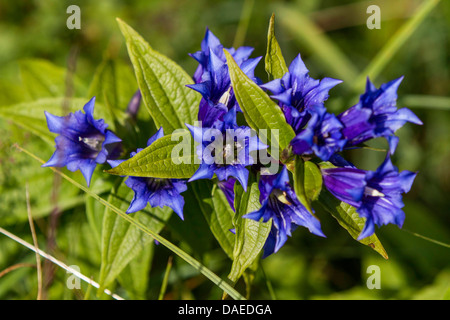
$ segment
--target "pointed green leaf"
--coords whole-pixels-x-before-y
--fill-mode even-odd
[[[274,24],[276,15],[272,14],[269,24],[267,43],[267,49],[265,59],[265,69],[269,77],[269,81],[276,79],[282,78],[287,71],[288,73],[288,67],[287,67],[278,42],[275,36]]]
[[[319,198],[319,202],[338,222],[343,228],[347,230],[350,235],[356,240],[364,228],[365,222],[365,218],[360,217],[356,211],[356,209],[348,204],[340,201],[331,194],[328,190],[324,189],[320,194]],[[359,241],[359,242],[370,247],[376,251],[387,260],[388,256],[385,250],[377,236],[374,234]]]
[[[118,166],[112,169],[105,171],[111,174],[126,176],[166,178],[186,179],[192,177],[198,167],[196,154],[193,148],[194,143],[190,132],[186,130],[178,130],[172,134],[167,135],[157,140],[131,158],[123,162]],[[187,148],[179,148],[182,145]]]
[[[307,208],[310,213],[313,213],[313,210],[311,206],[311,198],[308,197],[305,188],[305,163],[300,156],[295,156],[294,165],[293,180],[293,184],[294,190],[300,202]]]
[[[255,130],[261,139],[273,148],[278,146],[281,151],[287,148],[290,142],[295,136],[293,129],[286,121],[283,112],[275,102],[271,100],[269,96],[241,70],[229,52],[225,50],[232,86],[237,100],[250,127]],[[275,131],[279,134],[272,135]],[[265,132],[260,130],[266,130]]]
[[[216,185],[212,191],[212,197],[213,211],[210,216],[208,223],[210,227],[212,232],[219,243],[227,255],[232,259],[233,257],[233,250],[235,239],[235,235],[230,231],[233,227],[233,223],[232,221],[235,213],[230,206],[228,202],[224,193]]]
[[[305,161],[304,166],[304,184],[306,197],[312,201],[316,201],[317,200],[322,189],[322,185],[323,181],[322,176],[320,170],[316,164],[310,161]]]
[[[235,229],[236,237],[233,254],[233,263],[228,279],[234,283],[240,278],[247,268],[251,266],[259,257],[271,229],[272,223],[271,219],[265,223],[256,221],[242,217],[246,214],[258,210],[261,206],[259,199],[259,190],[257,182],[249,183],[247,192],[244,192],[242,187],[238,183],[235,187],[236,198],[235,201],[236,212],[235,221]]]
[[[112,283],[133,258],[135,258],[146,246],[153,239],[147,236],[143,231],[129,223],[107,208],[104,214],[102,233],[102,260],[99,285],[105,287]],[[167,207],[161,208],[157,207],[130,214],[130,216],[155,233],[159,233],[162,229],[172,213],[171,209]],[[134,191],[123,183],[122,178],[109,197],[108,202],[115,206],[121,210],[126,211],[133,196]]]
[[[185,123],[192,124],[197,119],[198,107],[201,96],[193,90],[185,86],[189,84],[194,84],[192,78],[176,63],[160,53],[154,50],[136,31],[121,20],[117,18],[122,34],[124,35],[130,58],[134,68],[138,84],[142,94],[143,100],[157,127],[163,126],[165,133],[171,134],[175,129],[184,128]]]

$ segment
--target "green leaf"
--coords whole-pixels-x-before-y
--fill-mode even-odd
[[[32,99],[36,99],[48,97],[52,97],[65,96],[73,91],[71,95],[78,97],[84,96],[86,89],[84,84],[73,74],[68,74],[68,71],[64,68],[55,65],[48,61],[40,59],[26,59],[19,62],[20,72],[23,84]],[[67,88],[68,82],[68,77],[71,77],[72,88]]]
[[[146,299],[146,295],[148,287],[150,270],[151,270],[151,264],[153,257],[155,244],[154,241],[151,241],[146,244],[141,252],[133,259],[130,262],[119,275],[118,279],[120,283],[125,289],[132,300],[142,300]]]
[[[231,270],[227,278],[234,283],[240,278],[247,268],[251,266],[259,257],[271,229],[272,223],[271,219],[265,223],[256,221],[242,217],[246,214],[258,210],[261,206],[259,200],[259,190],[257,182],[249,183],[247,192],[244,192],[242,186],[236,184],[235,189],[236,198],[235,199],[236,215],[234,220],[236,237],[233,253],[233,262]]]
[[[171,134],[175,129],[184,128],[185,123],[194,124],[197,118],[198,108],[201,96],[193,90],[185,86],[189,84],[194,84],[192,78],[178,65],[167,57],[156,51],[132,28],[120,19],[117,19],[121,31],[125,38],[129,56],[134,68],[138,84],[142,94],[143,100],[156,125],[164,128],[165,133]]]
[[[311,206],[311,198],[308,197],[305,188],[305,163],[300,156],[296,155],[294,161],[293,184],[294,190],[299,200],[306,208],[310,213],[313,213],[313,210]]]
[[[264,143],[266,143],[273,148],[279,147],[281,151],[288,147],[291,140],[296,136],[291,126],[286,121],[283,112],[275,102],[271,100],[269,96],[240,69],[228,51],[224,50],[227,60],[232,86],[237,100],[250,127],[255,130]],[[278,135],[272,135],[275,131],[273,130],[278,130]],[[271,155],[275,158],[275,154]],[[260,130],[267,130],[266,132]]]
[[[321,171],[316,164],[310,161],[306,161],[304,164],[304,185],[305,189],[306,197],[312,201],[316,201],[317,200],[322,189],[322,183],[323,183]]]
[[[188,130],[178,130],[172,134],[167,135],[157,140],[128,160],[124,161],[118,166],[105,172],[116,175],[121,175],[141,177],[168,178],[186,179],[191,177],[199,167],[194,163],[198,160],[193,147],[194,143],[191,135]],[[179,148],[181,145],[187,148]]]
[[[147,245],[153,239],[145,234],[142,230],[122,219],[108,208],[106,208],[103,221],[102,236],[102,260],[99,283],[103,288],[112,283],[133,258],[135,258]],[[171,209],[166,207],[162,208],[151,208],[151,211],[145,210],[130,214],[133,219],[138,221],[147,228],[155,233],[159,233],[162,229],[172,213]],[[134,191],[123,183],[123,179],[120,179],[107,201],[121,210],[126,211],[133,196]]]
[[[226,254],[233,260],[233,250],[235,239],[235,235],[230,231],[233,227],[233,218],[235,213],[230,206],[228,202],[224,193],[215,185],[212,191],[212,198],[213,210],[207,220],[212,232]]]
[[[267,39],[267,49],[265,59],[265,69],[269,77],[269,81],[276,79],[282,78],[287,71],[288,73],[288,67],[287,67],[278,42],[275,36],[274,24],[276,15],[272,14],[269,24],[268,34]]]
[[[320,194],[319,198],[319,202],[324,208],[327,211],[334,217],[343,228],[347,230],[350,235],[356,240],[364,228],[365,222],[365,218],[360,217],[356,211],[356,209],[348,204],[340,201],[331,194],[328,190],[324,189]],[[359,241],[359,242],[370,247],[376,251],[387,260],[388,256],[385,250],[377,236],[374,234]]]
[[[31,99],[30,98],[23,86],[19,85],[19,84],[0,79],[0,107],[3,106],[15,104]]]

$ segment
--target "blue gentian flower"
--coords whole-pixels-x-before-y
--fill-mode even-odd
[[[402,209],[404,205],[402,201],[402,194],[409,192],[417,173],[409,171],[400,171],[392,164],[389,155],[380,167],[375,172],[368,171],[366,177],[366,185],[361,205],[357,210],[360,216],[366,218],[365,226],[358,239],[359,240],[374,234],[374,225],[380,226],[388,224],[395,224],[401,228],[405,219],[405,215]]]
[[[300,155],[305,155],[314,154],[324,161],[328,161],[332,155],[342,150],[346,143],[346,140],[341,132],[343,125],[333,114],[327,112],[323,105],[316,105],[311,107],[308,111],[311,116],[305,128],[299,131],[297,135],[290,143],[293,153]]]
[[[255,163],[253,152],[259,150],[269,147],[261,143],[258,137],[249,127],[236,125],[236,108],[233,108],[224,115],[223,121],[217,120],[212,127],[197,127],[186,124],[190,131],[195,141],[200,143],[197,148],[197,154],[200,160],[202,161],[198,169],[189,180],[190,181],[201,179],[212,179],[215,173],[219,181],[225,181],[232,177],[236,178],[246,191],[249,172],[245,167]],[[217,141],[214,139],[222,139]]]
[[[162,207],[166,206],[171,208],[181,219],[184,219],[183,213],[183,209],[185,201],[181,193],[187,190],[186,180],[145,177],[136,177],[130,176],[126,179],[125,184],[134,191],[134,196],[126,212],[131,213],[139,211],[145,208],[148,202],[153,207]],[[164,135],[162,126],[147,142],[147,146],[149,146],[158,139],[164,136]],[[113,160],[108,162],[113,168],[125,160]],[[135,152],[131,152],[130,157],[134,156],[144,149],[140,148]]]
[[[48,127],[51,132],[59,134],[55,139],[56,149],[52,156],[42,167],[62,167],[66,166],[68,170],[73,172],[80,170],[89,186],[93,172],[97,164],[105,163],[107,160],[116,158],[120,155],[121,149],[121,139],[116,136],[112,131],[106,129],[108,126],[103,119],[96,120],[93,116],[95,100],[95,96],[83,107],[84,113],[80,111],[61,117],[45,112]]]
[[[203,122],[203,126],[211,126],[216,119],[221,119],[231,108],[236,107],[236,111],[241,111],[233,92],[225,55],[223,51],[224,48],[217,37],[207,28],[205,37],[201,45],[202,50],[190,55],[200,63],[194,75],[195,84],[187,86],[201,93],[202,97],[199,108],[198,120]],[[259,79],[255,77],[254,70],[261,58],[261,57],[250,59],[249,56],[253,52],[253,48],[249,47],[241,47],[237,49],[231,48],[227,49],[233,57],[238,65],[249,78],[258,83],[260,83]]]
[[[366,218],[365,227],[357,239],[360,240],[373,234],[375,225],[380,226],[391,223],[396,225],[402,227],[405,217],[403,210],[402,194],[409,192],[416,175],[416,173],[408,171],[403,171],[399,173],[398,169],[393,165],[388,154],[385,160],[376,171],[365,171],[353,167],[329,168],[321,170],[325,187],[338,199],[355,207],[360,216]]]
[[[276,79],[260,86],[270,91],[274,94],[271,97],[279,101],[280,106],[283,111],[287,121],[293,128],[297,134],[301,130],[310,118],[309,109],[319,104],[323,104],[328,98],[328,91],[332,88],[343,81],[330,78],[324,78],[321,80],[315,80],[309,76],[309,71],[306,67],[299,54],[291,63],[286,74],[280,79]]]
[[[366,185],[366,171],[352,167],[338,167],[334,168],[321,169],[324,185],[336,198],[357,208],[362,205],[361,203]]]
[[[272,220],[272,226],[271,231],[264,247],[264,257],[276,252],[282,247],[294,229],[298,226],[302,226],[308,228],[310,232],[319,236],[325,237],[321,229],[319,220],[315,217],[301,204],[291,186],[290,187],[289,175],[285,166],[280,173],[273,175],[261,175],[259,184],[261,209],[247,214],[242,217],[265,222]]]
[[[394,136],[394,133],[407,122],[422,125],[422,121],[410,110],[406,108],[397,109],[396,105],[397,95],[397,90],[403,78],[402,77],[384,84],[378,89],[367,78],[366,92],[360,98],[359,102],[354,106],[339,115],[338,118],[345,125],[342,131],[347,141],[347,146],[354,146],[373,138],[380,137],[384,137],[388,139],[390,147],[390,153],[393,153],[398,142],[398,138]]]

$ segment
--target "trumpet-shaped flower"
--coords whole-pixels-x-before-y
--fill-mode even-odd
[[[285,166],[280,173],[273,175],[261,175],[259,184],[261,209],[247,214],[242,217],[260,221],[267,222],[272,218],[272,227],[264,248],[264,257],[276,252],[283,246],[294,229],[299,226],[306,227],[312,233],[319,236],[325,237],[321,229],[319,220],[310,213],[300,202],[290,184],[288,173]]]
[[[121,139],[116,136],[112,131],[106,129],[108,126],[103,119],[96,120],[93,116],[95,100],[95,96],[83,107],[84,113],[80,111],[61,117],[45,112],[48,127],[51,132],[59,134],[55,139],[56,149],[53,155],[42,167],[65,167],[72,172],[80,170],[89,186],[91,178],[96,165],[104,163],[108,160],[117,158],[121,150]]]
[[[392,164],[389,155],[376,171],[365,171],[352,167],[332,168],[322,169],[323,180],[326,188],[337,198],[355,207],[360,216],[366,218],[365,226],[358,238],[359,240],[374,234],[375,225],[380,226],[388,224],[395,224],[400,227],[402,227],[405,217],[403,210],[402,194],[409,192],[416,175],[416,173],[408,171],[400,171]]]
[[[248,127],[244,126],[237,126],[236,121],[236,108],[233,108],[224,115],[223,121],[217,120],[213,126],[209,127],[196,127],[191,125],[187,125],[195,141],[199,142],[197,149],[197,154],[201,162],[199,168],[189,180],[190,181],[201,179],[212,179],[215,173],[219,181],[225,181],[232,177],[236,178],[246,191],[249,172],[246,167],[255,163],[255,151],[267,148],[267,146],[261,143],[255,132]]]
[[[286,74],[280,79],[273,80],[261,86],[263,88],[271,91],[273,95],[271,97],[279,101],[279,105],[283,111],[287,121],[293,128],[296,133],[300,132],[310,118],[309,110],[316,105],[324,103],[328,98],[328,91],[332,88],[343,81],[330,78],[325,78],[321,80],[315,80],[309,76],[309,72],[299,54],[291,63]]]
[[[222,120],[224,115],[235,106],[237,111],[241,111],[237,103],[231,86],[231,82],[224,52],[224,48],[217,37],[207,28],[204,40],[202,41],[201,50],[190,55],[200,63],[194,75],[195,84],[187,86],[197,91],[203,96],[199,107],[198,120],[203,122],[203,126],[211,126],[218,119]],[[254,70],[261,58],[262,57],[250,59],[249,56],[253,52],[253,48],[249,47],[241,47],[237,49],[232,48],[226,49],[233,57],[238,65],[249,78],[258,83],[261,82],[254,76]]]
[[[402,77],[384,84],[378,89],[367,78],[366,92],[360,98],[359,102],[354,106],[337,116],[344,126],[342,132],[347,140],[347,146],[354,146],[373,138],[380,137],[384,137],[388,139],[390,147],[390,153],[393,153],[397,144],[398,140],[393,134],[407,122],[422,125],[422,121],[410,110],[406,108],[397,109],[396,105],[397,95],[397,90],[403,78]]]

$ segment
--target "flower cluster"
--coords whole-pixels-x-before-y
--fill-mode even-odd
[[[399,139],[394,133],[407,122],[423,124],[408,108],[396,108],[397,90],[402,78],[383,84],[378,90],[368,79],[365,93],[361,96],[358,103],[337,116],[328,112],[324,106],[329,90],[342,81],[326,78],[319,81],[311,78],[299,54],[291,63],[288,72],[281,78],[260,86],[272,93],[272,98],[278,100],[287,122],[291,125],[296,135],[290,144],[293,153],[307,158],[314,157],[321,161],[327,161],[335,167],[321,169],[324,185],[336,198],[355,207],[360,216],[366,219],[365,226],[358,238],[360,240],[373,234],[375,227],[391,223],[402,226],[404,218],[402,195],[410,190],[416,174],[409,171],[399,172],[390,159],[396,148]],[[386,159],[375,172],[362,170],[345,160],[340,153],[347,148],[353,148],[371,139],[381,137],[388,141],[389,149]],[[284,216],[291,215],[285,210]],[[277,214],[283,214],[281,209]]]
[[[246,76],[269,93],[278,105],[295,134],[287,150],[301,159],[309,159],[318,163],[328,162],[328,166],[321,166],[322,181],[328,191],[338,199],[355,207],[357,211],[366,221],[359,240],[373,234],[375,227],[390,223],[402,226],[404,218],[402,195],[410,190],[416,174],[408,171],[399,172],[390,159],[396,148],[398,140],[394,133],[407,122],[423,124],[410,110],[396,108],[397,90],[402,78],[383,84],[378,90],[368,79],[365,93],[361,95],[358,103],[339,115],[335,115],[327,111],[325,104],[331,89],[343,81],[330,78],[318,80],[311,78],[300,54],[293,60],[284,76],[264,84],[255,74],[255,69],[262,57],[250,58],[253,47],[226,48]],[[188,188],[188,183],[195,180],[217,178],[217,185],[224,193],[230,205],[234,209],[234,189],[237,181],[246,192],[250,173],[261,166],[254,153],[268,148],[249,126],[238,124],[238,115],[242,111],[233,90],[223,45],[213,33],[207,29],[199,51],[190,55],[199,63],[193,76],[194,84],[187,86],[201,94],[198,112],[198,125],[185,124],[198,144],[197,153],[200,164],[197,171],[187,180],[129,176],[124,183],[135,192],[127,213],[143,210],[149,204],[153,207],[169,207],[183,220],[184,193]],[[44,166],[66,167],[71,171],[80,170],[89,186],[96,165],[106,163],[115,167],[125,160],[118,160],[122,152],[121,141],[107,126],[104,120],[95,120],[93,116],[95,97],[84,106],[84,113],[80,111],[61,117],[45,113],[50,131],[57,133],[55,153]],[[301,225],[317,236],[325,237],[314,211],[304,206],[295,193],[286,164],[280,162],[281,169],[275,174],[259,175],[260,209],[246,214],[244,218],[266,222],[271,221],[271,230],[264,248],[264,257],[276,252],[283,246],[294,229]],[[357,168],[342,157],[341,152],[348,148],[354,148],[371,139],[380,137],[387,139],[389,146],[386,159],[376,171],[368,171]],[[135,116],[142,95],[137,91],[126,111]],[[147,142],[148,147],[165,135],[162,127]],[[143,149],[138,149],[129,156],[135,157]]]

